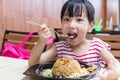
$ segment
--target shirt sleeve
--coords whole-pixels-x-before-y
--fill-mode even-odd
[[[111,47],[108,43],[104,42],[103,43],[104,45],[107,50],[110,51],[111,49]]]
[[[106,48],[109,52],[111,50],[111,46],[109,44],[102,40],[98,38],[93,38],[96,45],[96,49],[100,51],[101,49]]]

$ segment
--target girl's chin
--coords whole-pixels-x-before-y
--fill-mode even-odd
[[[77,42],[77,38],[73,39],[68,39],[67,41],[72,44],[75,44]]]

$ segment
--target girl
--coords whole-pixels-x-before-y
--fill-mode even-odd
[[[91,40],[86,39],[86,35],[87,33],[92,31],[94,24],[94,15],[95,13],[93,5],[88,1],[86,0],[68,0],[63,6],[61,13],[62,32],[64,35],[68,35],[68,37],[65,41],[61,41],[54,43],[56,44],[52,46],[52,48],[43,53],[42,52],[46,42],[49,37],[53,37],[52,36],[50,29],[45,25],[43,25],[38,29],[39,37],[40,37],[37,44],[32,51],[29,61],[29,66],[32,66],[38,63],[45,63],[49,61],[54,61],[58,58],[65,57],[71,57],[79,61],[82,61],[86,63],[92,63],[100,65],[102,68],[106,68],[107,70],[104,72],[105,74],[104,76],[100,75],[99,76],[101,79],[106,80],[113,80],[117,79],[120,74],[120,64],[118,60],[114,58],[114,57],[110,52],[109,50],[110,48],[108,44],[97,38],[94,38]],[[106,67],[105,64],[109,65]],[[117,73],[114,73],[115,72]]]

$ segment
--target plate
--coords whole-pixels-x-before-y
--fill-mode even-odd
[[[97,67],[95,70],[87,75],[81,77],[76,79],[77,78],[62,78],[48,77],[41,76],[43,75],[41,74],[44,69],[51,69],[54,63],[55,62],[48,62],[50,63],[42,64],[37,64],[33,66],[26,70],[23,74],[28,76],[32,76],[36,77],[34,76],[41,78],[49,80],[87,80],[92,78],[96,76],[96,75],[100,70],[100,66],[96,65]],[[85,67],[87,68],[88,67],[93,66],[93,64],[87,64],[87,65],[83,63],[78,62],[81,64]]]

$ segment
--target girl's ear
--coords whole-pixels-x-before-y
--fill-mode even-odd
[[[92,23],[91,21],[88,28],[88,32],[91,32],[93,30],[95,23],[93,20]]]

